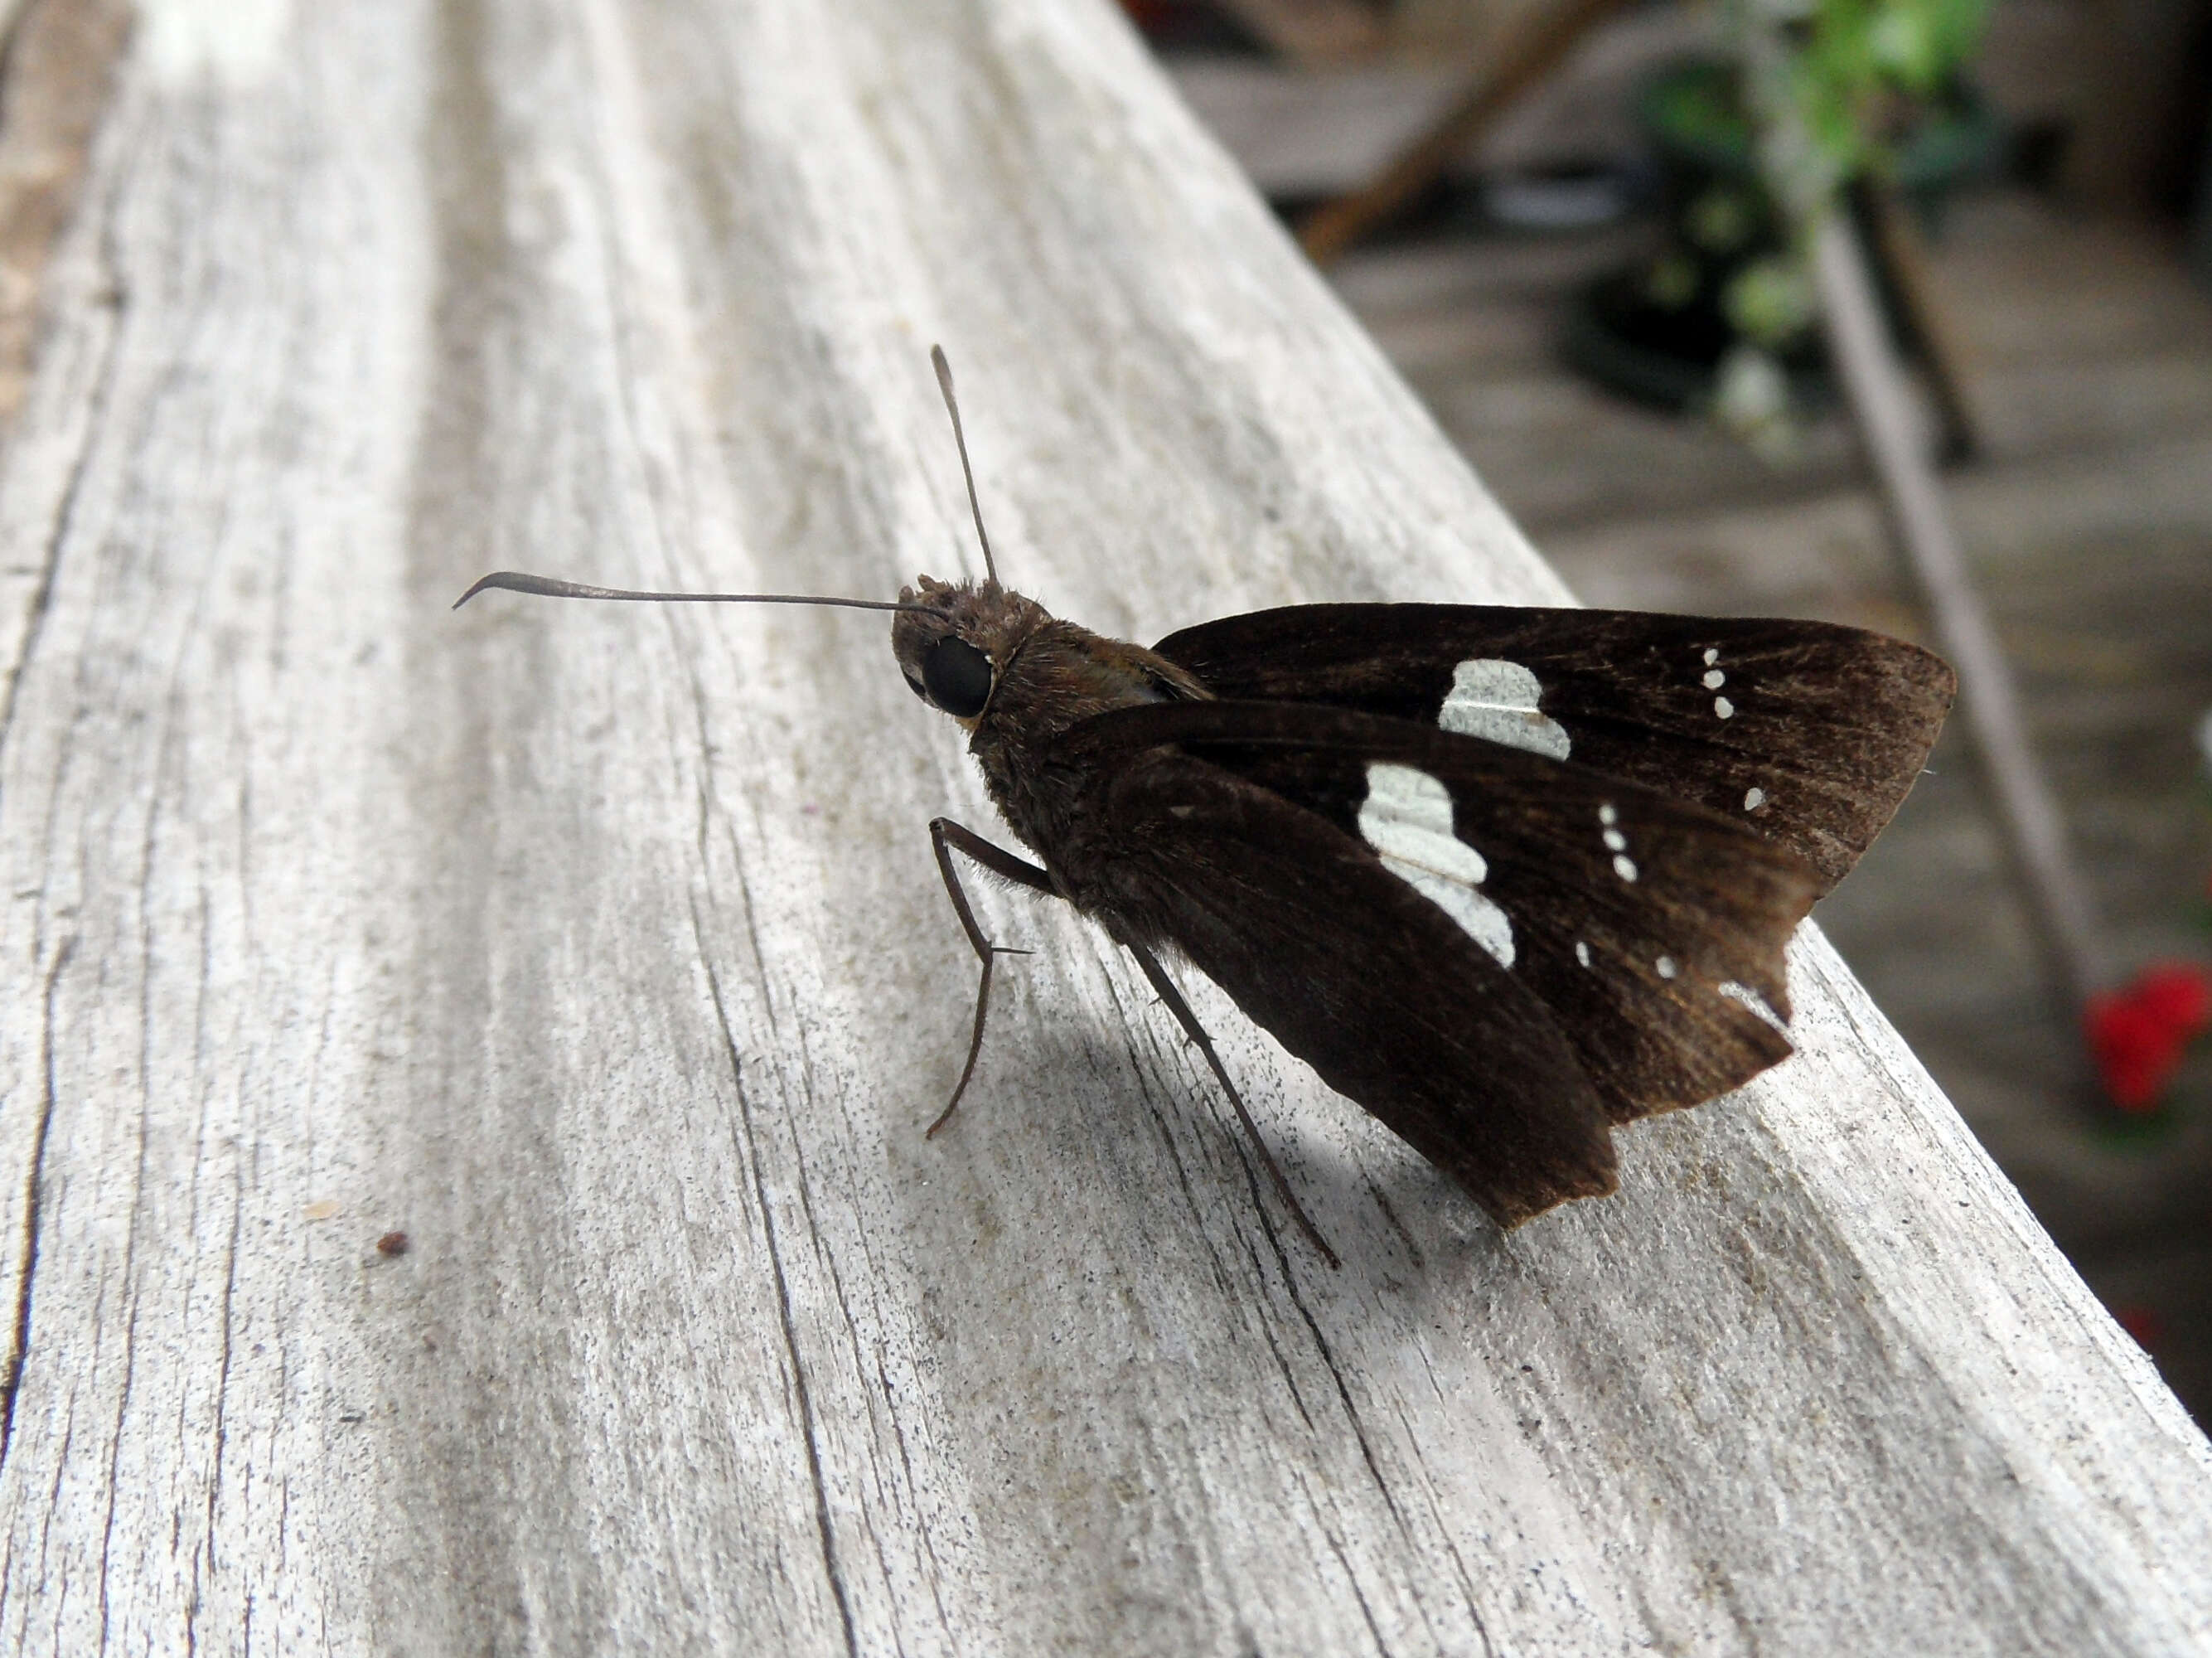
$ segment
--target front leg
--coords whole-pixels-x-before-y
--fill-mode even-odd
[[[981,962],[981,975],[969,1050],[960,1078],[946,1106],[926,1132],[932,1138],[949,1120],[963,1096],[975,1068],[984,1035],[994,955],[1029,952],[993,945],[985,936],[973,913],[951,856],[956,848],[993,874],[1050,895],[1060,896],[1045,870],[1003,850],[963,826],[939,817],[929,825],[936,856],[947,890],[967,936]]]

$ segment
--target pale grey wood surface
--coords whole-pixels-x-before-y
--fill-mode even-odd
[[[1,1224],[19,1316],[0,1489],[0,1640],[24,1651],[1626,1652],[2185,1653],[2212,1643],[2212,1455],[1814,931],[1794,959],[1802,1057],[1736,1097],[1624,1135],[1625,1191],[1501,1236],[1426,1167],[1196,985],[1192,992],[1346,1268],[1330,1273],[1285,1228],[1218,1097],[1124,961],[1077,922],[1017,894],[982,899],[994,932],[1040,951],[1008,971],[984,1068],[954,1130],[921,1140],[960,1058],[971,970],[927,855],[928,815],[991,824],[954,730],[900,685],[878,618],[449,601],[482,569],[515,564],[595,580],[887,594],[914,572],[972,567],[957,478],[923,353],[951,350],[1006,573],[1065,614],[1139,638],[1231,609],[1299,599],[1565,596],[1102,5],[1067,0],[186,5],[150,9],[54,274],[42,363],[0,471]]]

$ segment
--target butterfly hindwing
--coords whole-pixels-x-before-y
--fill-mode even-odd
[[[1820,873],[1824,890],[1846,873],[1902,802],[1935,739],[1956,686],[1949,667],[1918,647],[1859,630],[1807,621],[1717,619],[1578,609],[1400,605],[1306,605],[1233,616],[1173,634],[1153,647],[1224,699],[1317,703],[1378,714],[1511,744],[1693,801],[1790,849]]]
[[[1698,807],[1568,763],[1412,723],[1310,704],[1189,703],[1118,711],[1092,720],[1066,740],[1079,753],[1133,754],[1164,742],[1322,820],[1382,869],[1399,901],[1408,892],[1479,948],[1558,1028],[1611,1122],[1698,1103],[1740,1085],[1790,1051],[1785,1038],[1751,1005],[1753,997],[1787,1017],[1784,947],[1819,889],[1815,873],[1788,850]],[[1328,911],[1304,916],[1295,947],[1314,975],[1335,979],[1335,923]],[[1435,978],[1442,960],[1426,972],[1409,964],[1407,978]]]
[[[1512,1226],[1559,1203],[1614,1189],[1614,1161],[1602,1105],[1565,1036],[1542,1003],[1448,916],[1384,869],[1367,846],[1273,791],[1188,754],[1158,751],[1127,754],[1118,765],[1085,767],[1077,835],[1097,841],[1070,863],[1093,883],[1069,894],[1126,942],[1165,948],[1202,971],[1287,1049],[1459,1181],[1502,1225]]]

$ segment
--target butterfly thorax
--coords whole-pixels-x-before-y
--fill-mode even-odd
[[[1012,829],[1050,866],[1072,824],[1081,775],[1053,762],[1058,739],[1075,724],[1111,710],[1164,701],[1204,699],[1211,694],[1192,674],[1150,651],[1054,618],[1035,601],[991,582],[953,586],[923,577],[901,598],[928,608],[899,613],[893,625],[893,649],[911,687],[969,728],[971,747],[994,803]],[[968,687],[930,658],[954,640],[988,660],[988,691],[976,680],[981,707],[969,712],[962,696]]]

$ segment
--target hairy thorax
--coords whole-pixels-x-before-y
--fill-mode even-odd
[[[1052,751],[1061,735],[1083,721],[1111,710],[1161,701],[1203,699],[1209,694],[1188,672],[1139,647],[1103,637],[1072,624],[1051,620],[1028,634],[1002,667],[989,705],[974,726],[970,745],[994,802],[1011,827],[1030,847],[1040,851],[1080,838],[1079,789],[1095,779],[1089,771],[1056,765]]]

